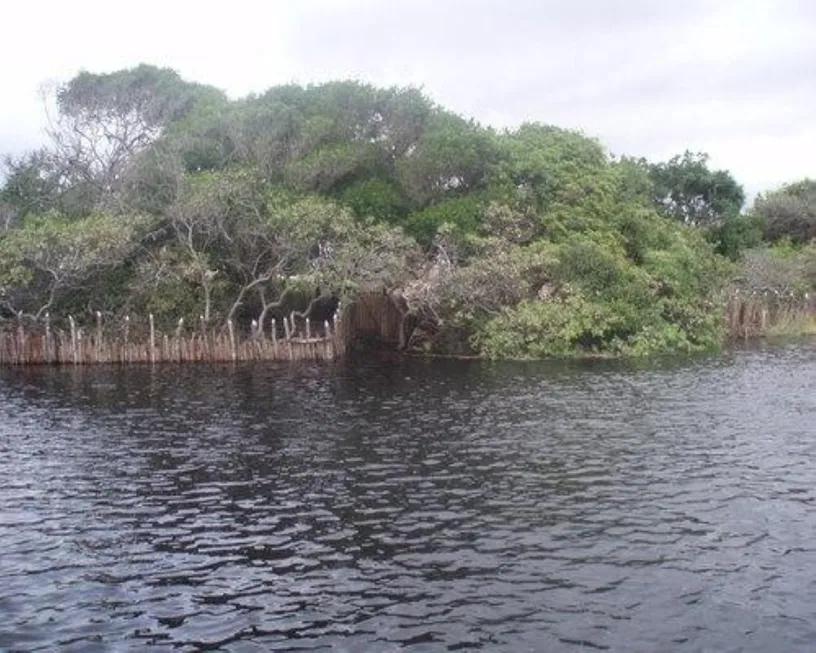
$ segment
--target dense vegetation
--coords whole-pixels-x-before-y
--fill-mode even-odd
[[[112,319],[151,312],[167,325],[181,318],[215,325],[231,319],[244,326],[294,308],[308,315],[326,298],[352,299],[364,290],[388,294],[411,326],[402,345],[411,350],[507,357],[598,354],[631,355],[710,348],[722,342],[725,295],[740,284],[752,292],[811,293],[816,282],[816,182],[804,180],[758,198],[751,213],[742,213],[744,190],[727,172],[710,169],[705,156],[688,153],[663,163],[610,156],[598,142],[579,133],[533,122],[501,133],[464,119],[434,104],[416,88],[377,88],[354,82],[280,87],[234,102],[214,88],[185,82],[173,71],[144,66],[109,74],[82,73],[57,90],[48,147],[6,161],[6,177],[0,195],[0,318],[41,320],[45,314],[83,316],[100,310]]]

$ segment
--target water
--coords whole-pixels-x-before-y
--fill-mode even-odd
[[[799,343],[676,362],[568,364],[382,363],[329,366],[213,366],[0,370],[0,648],[15,650],[116,651],[167,650],[494,651],[809,651],[816,645],[816,343]]]

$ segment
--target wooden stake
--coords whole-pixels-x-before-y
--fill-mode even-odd
[[[155,332],[154,315],[151,312],[149,315],[150,339],[150,362],[155,365],[156,359]]]
[[[235,361],[237,360],[237,350],[235,337],[234,326],[231,319],[227,322],[229,334],[231,351],[232,360]]]
[[[96,311],[97,325],[95,348],[96,349],[95,354],[96,361],[97,363],[101,362],[102,340],[102,315],[100,311]]]
[[[23,364],[27,364],[26,349],[26,339],[22,319],[23,314],[21,310],[18,315],[18,335],[19,357],[19,362]]]
[[[201,355],[204,360],[208,360],[209,358],[208,354],[209,350],[209,346],[205,319],[202,314],[200,317],[200,325],[202,341]]]
[[[124,335],[124,350],[122,358],[123,358],[123,362],[131,363],[131,358],[129,346],[129,337],[130,319],[129,315],[125,316]]]
[[[45,349],[44,347],[45,361],[47,363],[53,363],[52,348],[52,339],[50,321],[50,314],[46,312],[45,319]]]
[[[78,362],[78,342],[76,326],[74,318],[71,316],[69,316],[69,321],[71,333],[72,353],[73,363],[76,365]]]
[[[175,347],[177,351],[177,360],[179,363],[182,362],[182,333],[184,321],[183,317],[179,319],[175,335]]]

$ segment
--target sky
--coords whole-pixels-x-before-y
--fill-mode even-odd
[[[419,86],[437,103],[490,126],[511,128],[526,120],[579,129],[603,142],[610,152],[663,160],[687,150],[707,152],[714,167],[728,169],[746,188],[749,196],[816,173],[816,2],[809,0],[479,0],[234,0],[218,5],[184,0],[143,0],[132,5],[98,0],[42,0],[5,6],[0,77],[4,90],[0,104],[0,153],[18,153],[43,143],[45,120],[41,90],[84,71],[107,72],[146,63],[175,68],[185,79],[216,85],[235,98],[283,83],[355,79],[380,85]]]

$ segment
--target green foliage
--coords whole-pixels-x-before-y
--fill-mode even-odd
[[[415,238],[421,244],[427,247],[432,243],[435,236],[443,225],[448,225],[456,235],[479,233],[486,207],[486,202],[483,196],[478,194],[471,194],[460,197],[454,197],[432,205],[412,214],[407,218],[405,227],[407,232]]]
[[[341,187],[350,185],[355,179],[364,178],[378,172],[382,166],[379,161],[380,151],[372,145],[356,143],[351,143],[322,148],[292,164],[285,171],[285,179],[292,187],[302,192],[315,192],[327,195],[335,193]]]
[[[721,170],[710,170],[708,166],[708,156],[700,153],[696,154],[687,151],[681,156],[676,156],[667,162],[647,166],[654,185],[654,200],[657,207],[669,217],[685,224],[699,226],[709,225],[716,226],[728,217],[738,214],[745,199],[743,189],[728,172]]]
[[[68,116],[86,116],[102,122],[109,120],[139,121],[148,126],[163,126],[186,117],[198,103],[224,99],[223,93],[214,88],[185,82],[174,70],[142,64],[136,67],[105,74],[82,72],[57,90],[56,99],[61,114]],[[130,136],[139,136],[138,132]]]
[[[501,140],[501,160],[494,173],[494,183],[503,189],[509,201],[518,201],[539,211],[546,212],[555,204],[570,205],[578,204],[587,196],[595,192],[598,174],[604,175],[608,167],[606,153],[598,143],[577,132],[539,124],[530,123],[522,125],[517,131],[507,133]]]
[[[58,208],[60,188],[59,181],[53,170],[51,158],[47,152],[40,150],[16,158],[8,157],[4,162],[6,170],[5,183],[0,192],[0,201],[14,209],[19,215],[24,216],[53,210]]]
[[[126,223],[102,214],[75,220],[69,220],[57,214],[46,214],[42,216],[28,218],[21,227],[10,231],[0,241],[0,296],[19,310],[40,314],[49,308],[63,294],[79,288],[89,279],[103,270],[121,263],[129,258],[145,231],[152,224],[149,220],[133,216]]]
[[[780,189],[759,197],[754,205],[753,214],[764,226],[764,237],[772,242],[787,238],[799,243],[806,243],[816,238],[816,181],[806,179],[795,183],[784,186]]]
[[[722,340],[722,315],[715,301],[727,278],[730,269],[701,236],[636,209],[622,218],[597,225],[595,230],[573,233],[561,243],[547,248],[547,264],[539,269],[539,281],[548,280],[536,296],[530,294],[515,305],[506,303],[503,312],[478,325],[471,341],[477,350],[489,357],[533,358],[543,356],[606,355],[645,355],[661,352],[686,352],[716,347]]]
[[[718,346],[721,341],[721,331],[715,324],[703,324],[705,316],[695,311],[695,318],[705,330],[705,337],[693,336],[687,329],[654,311],[646,311],[621,299],[609,301],[585,298],[580,294],[553,301],[524,301],[488,322],[473,340],[475,345],[485,356],[493,358],[529,358],[579,356],[642,356],[660,353],[688,353]]]
[[[434,115],[413,149],[408,151],[397,164],[400,182],[416,207],[421,208],[432,202],[478,190],[486,185],[491,166],[498,160],[499,152],[494,135],[475,124],[452,114],[440,112]]]
[[[709,233],[710,240],[716,244],[717,252],[733,261],[739,260],[744,251],[760,246],[763,238],[764,219],[755,213],[747,215],[739,214],[732,214],[725,218],[722,224],[711,229]]]
[[[130,164],[124,178],[123,191],[123,200],[129,211],[160,216],[172,205],[181,191],[183,180],[183,161],[176,151],[160,145],[154,145],[136,155]]]
[[[816,255],[804,244],[814,236],[816,184],[805,180],[759,199],[752,214],[740,215],[743,191],[727,172],[710,170],[706,156],[687,153],[661,164],[628,158],[613,159],[599,142],[575,131],[533,123],[500,134],[436,106],[417,89],[379,88],[349,80],[309,86],[285,85],[234,102],[213,88],[187,83],[171,70],[141,66],[108,74],[82,73],[57,90],[57,114],[50,147],[6,163],[6,180],[0,192],[0,309],[5,316],[20,310],[36,315],[48,310],[154,313],[160,325],[233,319],[241,327],[284,310],[305,310],[314,296],[353,299],[363,292],[388,293],[422,336],[402,335],[423,351],[473,353],[494,357],[611,356],[693,351],[718,345],[723,339],[723,292],[735,279],[745,287],[805,292],[816,284]],[[773,249],[757,247],[762,235],[778,243]]]
[[[394,223],[399,221],[406,215],[408,208],[408,202],[396,184],[377,177],[373,177],[359,181],[348,187],[341,193],[340,198],[343,204],[349,207],[360,218],[371,217],[385,222]]]

